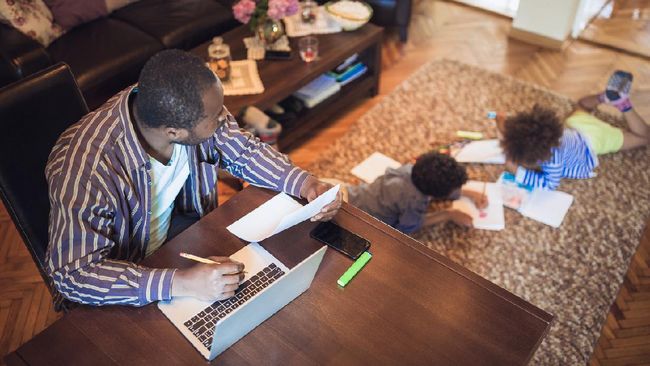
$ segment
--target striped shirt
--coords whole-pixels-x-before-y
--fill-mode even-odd
[[[60,295],[72,301],[93,305],[124,304],[140,306],[154,301],[171,299],[171,285],[176,270],[169,268],[147,268],[134,264],[144,258],[149,240],[151,208],[151,166],[147,154],[140,144],[130,118],[128,101],[133,85],[116,95],[96,111],[90,113],[63,133],[52,150],[46,169],[49,191],[50,209],[49,243],[46,261],[48,274]],[[208,140],[197,146],[186,146],[191,173],[175,202],[176,210],[182,213],[193,213],[204,216],[217,206],[217,171],[221,168],[255,185],[298,196],[308,173],[292,165],[286,156],[274,150],[248,133],[241,131],[232,115],[228,115],[226,123]]]
[[[550,159],[544,162],[539,164],[540,170],[532,170],[518,167],[515,176],[515,182],[528,186],[553,190],[557,189],[562,178],[583,179],[590,178],[594,176],[593,170],[597,167],[598,163],[597,157],[591,148],[587,139],[582,134],[575,130],[570,128],[565,128],[563,135],[561,138],[559,146],[552,148],[552,155]]]

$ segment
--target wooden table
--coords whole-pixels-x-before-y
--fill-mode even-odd
[[[370,240],[373,259],[344,290],[336,285],[336,279],[352,264],[349,259],[332,250],[328,250],[310,289],[215,359],[212,364],[226,365],[293,364],[342,364],[521,365],[527,363],[548,330],[552,316],[387,226],[352,206],[345,204],[335,220],[342,226]],[[99,308],[81,307],[75,309],[5,359],[9,365],[110,365],[203,364],[205,360],[164,316],[155,304],[138,308],[112,306]],[[145,261],[145,265],[156,267],[186,267],[194,264],[177,256],[181,250],[203,256],[232,254],[246,244],[228,232],[225,227],[273,196],[272,192],[256,188],[247,188],[168,243]],[[291,269],[321,245],[308,236],[315,223],[305,222],[264,241],[262,245]]]
[[[311,63],[304,63],[298,55],[298,38],[291,38],[290,41],[294,56],[291,60],[257,61],[259,73],[265,87],[264,93],[255,95],[239,96],[226,96],[224,104],[236,116],[244,107],[253,105],[265,110],[289,96],[297,90],[326,72],[332,70],[350,56],[358,52],[361,61],[368,66],[368,72],[358,79],[343,87],[340,92],[328,98],[312,109],[305,109],[299,114],[297,119],[283,124],[283,130],[278,142],[280,149],[286,150],[308,132],[320,125],[333,120],[333,116],[360,99],[378,94],[381,65],[381,44],[383,28],[368,23],[356,31],[315,36],[319,39],[319,59]],[[247,26],[243,25],[223,35],[224,41],[230,46],[233,60],[246,59],[247,55],[243,39],[253,35]],[[200,57],[207,59],[208,42],[197,47],[191,51]]]

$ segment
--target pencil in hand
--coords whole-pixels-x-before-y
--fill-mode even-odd
[[[194,261],[206,264],[222,264],[222,262],[217,262],[210,259],[201,257],[191,254],[183,252],[179,253],[180,256],[187,259],[194,260]],[[242,273],[249,273],[246,271],[242,271]]]

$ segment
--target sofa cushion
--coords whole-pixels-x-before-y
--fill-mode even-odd
[[[53,21],[53,16],[50,10],[42,0],[8,0],[6,1],[0,1],[0,22],[7,24],[11,26],[46,47],[57,38],[63,34],[63,29]]]
[[[154,54],[163,49],[162,45],[154,38],[131,26],[121,21],[109,18],[102,18],[79,26],[71,30],[48,47],[48,52],[53,60],[66,62],[70,67],[87,99],[86,91],[110,83],[123,87],[136,81],[139,71],[147,60]],[[91,99],[87,100],[90,107],[94,107]]]
[[[81,24],[86,23],[98,18],[106,16],[116,9],[123,7],[136,0],[86,0],[82,1],[76,0],[44,0],[51,11],[55,22],[65,29],[68,30]]]
[[[136,27],[159,40],[167,48],[175,48],[190,49],[209,39],[216,34],[220,34],[235,27],[238,23],[233,18],[232,11],[213,0],[142,0],[114,12],[110,18],[119,19]]]
[[[87,0],[83,1],[63,0],[44,0],[45,2],[52,12],[56,23],[68,30],[80,24],[108,15],[108,11],[104,0]]]

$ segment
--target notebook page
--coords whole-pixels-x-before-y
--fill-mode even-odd
[[[402,164],[387,156],[379,152],[375,152],[362,162],[353,168],[351,169],[351,173],[367,183],[371,183],[379,177],[384,174],[387,168],[399,168]]]
[[[505,164],[505,157],[497,139],[487,140],[473,141],[464,146],[456,155],[455,158],[458,162],[467,163]]]
[[[499,184],[474,181],[469,181],[463,188],[477,192],[482,193],[485,184],[485,193],[488,199],[488,206],[480,210],[475,206],[472,200],[467,197],[462,197],[452,203],[452,208],[457,209],[473,217],[473,227],[478,229],[487,230],[503,230],[505,227],[505,222],[503,204]]]
[[[522,215],[556,228],[560,226],[573,202],[573,196],[565,192],[541,190],[534,190],[524,205],[518,210]]]

